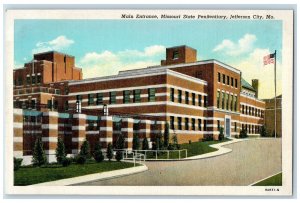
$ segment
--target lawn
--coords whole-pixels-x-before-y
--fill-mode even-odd
[[[264,180],[259,182],[252,186],[282,186],[282,173],[280,173],[276,175]]]
[[[187,149],[188,153],[187,154],[188,157],[199,155],[212,152],[219,150],[218,149],[208,146],[211,145],[216,144],[229,141],[231,140],[226,138],[224,140],[220,141],[208,141],[198,142],[194,142],[190,144],[189,143],[183,144],[180,145],[180,148],[183,149]]]
[[[67,167],[63,167],[60,165],[52,165],[41,167],[21,167],[18,171],[14,171],[14,186],[22,186],[35,184],[45,182],[68,178],[90,174],[97,173],[133,167],[133,163],[123,162],[107,161],[99,163],[88,163],[83,165],[73,164]]]

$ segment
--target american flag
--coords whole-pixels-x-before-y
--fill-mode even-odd
[[[268,55],[263,57],[263,61],[264,65],[267,65],[273,63],[274,65],[275,57],[275,53],[271,54]]]

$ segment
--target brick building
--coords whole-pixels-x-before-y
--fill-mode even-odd
[[[267,132],[269,135],[270,136],[274,136],[275,134],[275,96],[274,98],[268,99],[264,99],[265,103],[265,125]],[[282,135],[282,95],[280,95],[276,97],[276,132],[277,136],[281,137]]]
[[[133,132],[138,133],[141,140],[146,136],[150,141],[154,139],[155,133],[162,132],[165,122],[170,123],[171,133],[176,133],[179,143],[185,143],[189,141],[197,141],[210,137],[218,140],[219,128],[224,127],[225,137],[237,137],[242,127],[252,136],[259,135],[260,128],[264,123],[265,102],[258,99],[257,94],[258,80],[253,80],[251,85],[243,79],[241,71],[235,68],[216,60],[197,61],[197,51],[187,46],[166,48],[166,59],[161,61],[161,65],[138,69],[118,72],[120,74],[104,77],[82,79],[81,69],[75,67],[74,57],[56,52],[49,52],[34,55],[34,61],[26,64],[24,68],[14,70],[14,102],[15,108],[22,108],[27,116],[31,112],[39,112],[41,123],[46,119],[42,117],[55,114],[58,119],[54,119],[57,126],[50,137],[62,136],[58,127],[64,122],[64,136],[66,145],[70,145],[69,152],[75,154],[78,150],[78,144],[85,139],[89,139],[93,142],[99,140],[104,142],[103,147],[109,142],[115,142],[117,132],[121,132],[127,136],[127,148],[131,146]],[[108,107],[108,115],[103,116],[103,107]],[[83,126],[89,126],[94,129],[91,133]],[[45,142],[55,141],[54,138],[44,138]],[[76,133],[74,129],[82,129]],[[22,134],[26,134],[24,128]],[[44,137],[44,131],[40,131]]]

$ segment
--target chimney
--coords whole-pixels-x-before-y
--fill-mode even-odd
[[[255,97],[257,98],[258,97],[258,93],[259,81],[258,79],[252,79],[252,87],[256,90]]]

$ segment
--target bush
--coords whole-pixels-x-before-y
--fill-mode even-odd
[[[58,139],[56,151],[56,155],[57,163],[62,164],[62,162],[66,159],[65,148],[63,140],[59,137]]]
[[[267,136],[267,131],[265,126],[262,126],[260,130],[260,136],[263,137],[267,137],[268,135]]]
[[[86,140],[85,140],[82,145],[81,148],[79,155],[80,153],[80,155],[85,157],[85,159],[89,159],[91,158],[90,149],[89,142]]]
[[[193,141],[189,140],[189,144],[192,144],[192,142]]]
[[[65,167],[66,167],[70,165],[72,160],[69,158],[65,157],[61,162],[64,168]]]
[[[240,132],[240,133],[239,137],[242,138],[247,138],[248,137],[246,129],[242,129]]]
[[[164,147],[167,148],[169,144],[169,124],[170,123],[166,122],[164,132]]]
[[[117,151],[116,154],[115,158],[118,162],[119,161],[123,159],[123,155],[122,151]]]
[[[213,141],[213,136],[211,135],[205,135],[204,139],[202,140],[205,141]]]
[[[98,163],[103,161],[104,159],[103,153],[102,153],[100,144],[98,141],[95,146],[94,153],[94,158],[97,163],[98,161]]]
[[[82,165],[86,163],[86,157],[82,155],[78,155],[76,158],[76,163],[78,164],[82,164]]]
[[[38,137],[35,142],[33,153],[33,156],[32,160],[33,166],[41,166],[47,163],[47,159],[43,149],[43,144],[40,137]]]
[[[108,160],[109,160],[110,162],[113,157],[113,152],[111,143],[109,143],[107,147],[107,150],[106,155]]]
[[[14,156],[14,171],[17,171],[20,167],[22,163],[23,159],[21,158],[15,158]]]
[[[134,150],[138,150],[140,148],[140,144],[138,135],[136,134],[134,134],[133,137],[133,144],[132,149]]]
[[[219,131],[219,135],[218,140],[220,141],[224,140],[224,128],[222,127],[220,127]]]
[[[142,146],[142,150],[149,150],[149,146],[148,139],[146,137],[143,139]]]

